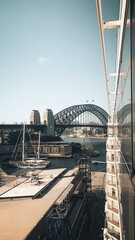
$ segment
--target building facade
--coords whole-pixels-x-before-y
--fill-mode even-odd
[[[41,143],[41,151],[40,149],[41,155],[52,157],[71,157],[72,153],[72,147],[71,145],[64,142],[49,142],[51,143],[47,142],[49,143]]]
[[[47,109],[44,111],[43,118],[43,124],[47,126],[47,134],[50,135],[54,135],[54,118],[53,113],[51,109]]]
[[[108,121],[108,138],[106,146],[107,154],[106,158],[107,160],[106,194],[106,205],[105,209],[106,215],[106,220],[104,232],[104,239],[135,240],[135,45],[135,0],[127,0],[113,1],[114,5],[119,3],[117,10],[119,9],[117,16],[115,11],[112,21],[107,20],[107,16],[103,16],[105,4],[105,1],[97,0],[97,8],[103,56],[106,83],[107,89],[108,103],[110,114],[110,118]],[[107,34],[115,34],[116,43],[114,40],[110,41],[110,47],[115,53],[115,59],[110,55],[111,51],[107,54],[106,40]],[[111,68],[116,70],[111,72],[106,68],[112,64],[112,59],[114,60],[114,64]],[[112,14],[112,9],[107,8],[109,13]],[[109,85],[110,81],[115,83]],[[102,20],[106,18],[106,22]],[[106,0],[106,7],[108,3]]]
[[[41,142],[40,145],[40,153],[42,156],[57,157],[71,157],[72,155],[72,146],[69,144],[61,141],[59,142]],[[0,156],[10,155],[10,159],[13,152],[15,147],[14,145],[0,145]],[[35,149],[37,153],[38,151],[38,142],[34,142],[33,145],[31,144],[30,143],[25,146],[27,154],[29,155],[33,155],[35,151],[34,151]],[[20,144],[20,147],[18,149],[18,153],[22,154],[22,147]],[[34,149],[33,147],[34,144]]]

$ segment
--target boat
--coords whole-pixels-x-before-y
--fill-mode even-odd
[[[98,161],[92,160],[92,164],[96,165],[97,163],[98,165]]]
[[[25,124],[23,124],[23,130],[22,147],[22,155],[21,160],[16,160],[17,157],[14,159],[13,160],[14,156],[17,156],[16,153],[17,148],[18,150],[17,146],[17,144],[19,148],[18,142],[18,140],[16,145],[14,151],[11,158],[11,161],[9,161],[9,164],[14,167],[21,168],[26,168],[39,169],[43,169],[49,166],[50,165],[50,161],[47,160],[47,158],[42,158],[41,160],[40,155],[40,138],[41,132],[39,132],[38,146],[38,150],[37,155],[36,153],[34,157],[27,157],[27,153],[25,151]],[[35,153],[35,149],[33,146],[34,150],[34,154]]]
[[[95,150],[91,151],[91,156],[94,157],[101,155],[100,154],[100,152]]]

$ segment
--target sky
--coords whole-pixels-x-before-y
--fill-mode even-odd
[[[102,54],[96,5],[96,0],[4,0],[0,0],[0,92],[0,123],[5,123],[24,122],[29,123],[30,114],[33,109],[38,110],[42,119],[45,109],[52,109],[53,115],[70,106],[82,104],[94,104],[108,111],[106,89]],[[112,15],[119,0],[103,0],[106,17],[111,17],[111,14],[108,13],[108,8],[112,10]]]

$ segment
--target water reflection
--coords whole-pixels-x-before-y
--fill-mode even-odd
[[[63,141],[70,143],[73,142],[77,143],[81,143],[81,145],[90,144],[95,148],[93,149],[100,152],[100,155],[96,157],[94,157],[94,161],[95,159],[98,163],[98,161],[101,163],[96,164],[92,164],[92,171],[102,171],[102,172],[106,171],[106,164],[102,163],[102,162],[106,162],[106,139],[92,138],[76,138],[62,137]],[[74,159],[52,159],[51,162],[52,163],[51,167],[55,166],[56,167],[62,167],[66,166],[69,170],[78,164]]]

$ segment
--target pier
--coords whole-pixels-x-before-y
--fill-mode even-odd
[[[55,226],[57,215],[58,213],[59,227],[59,233],[63,240],[68,239],[72,239],[78,234],[78,230],[83,220],[84,222],[82,232],[79,239],[81,239],[81,235],[85,228],[85,224],[89,224],[91,216],[88,216],[87,212],[91,212],[91,206],[95,206],[95,203],[92,203],[94,199],[100,196],[100,192],[104,187],[104,179],[105,173],[92,173],[92,185],[93,193],[87,193],[88,197],[88,201],[86,201],[86,184],[83,180],[83,174],[78,172],[78,168],[77,167],[67,172],[65,168],[60,169],[40,170],[29,172],[24,176],[17,177],[10,182],[0,188],[0,209],[1,215],[0,222],[1,228],[0,235],[0,239],[7,240],[13,240],[15,239],[20,240],[24,239],[28,240],[41,239],[53,239],[56,234],[55,230],[56,230]],[[92,222],[90,229],[89,236],[93,230],[94,222]],[[86,207],[89,207],[89,211],[86,211]],[[70,229],[69,231],[68,225],[70,225]],[[60,224],[64,221],[64,224]]]

